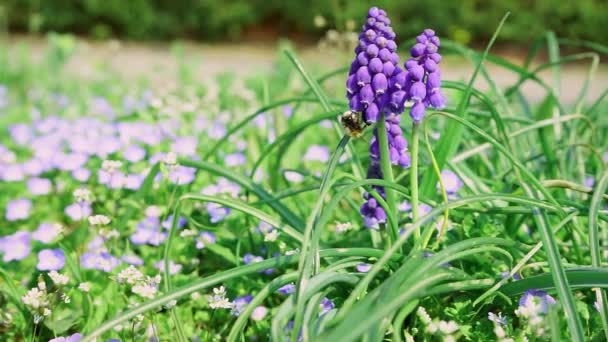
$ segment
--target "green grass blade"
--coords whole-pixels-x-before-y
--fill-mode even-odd
[[[595,192],[592,198],[590,211],[589,214],[589,244],[591,255],[592,266],[598,268],[602,266],[601,257],[599,230],[598,213],[603,197],[608,187],[608,172],[605,172],[598,182]],[[607,341],[608,339],[608,303],[605,290],[597,289],[596,292],[596,298],[599,308],[600,316],[602,321],[602,325]]]

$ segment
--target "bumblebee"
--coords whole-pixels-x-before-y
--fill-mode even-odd
[[[346,135],[356,138],[362,136],[363,131],[367,125],[364,121],[362,117],[362,113],[349,110],[340,115],[339,120],[341,124]]]

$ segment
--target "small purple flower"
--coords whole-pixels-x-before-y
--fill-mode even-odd
[[[251,315],[251,319],[255,321],[259,321],[263,319],[264,319],[268,312],[268,310],[266,307],[262,306],[257,306],[253,311]]]
[[[167,233],[161,231],[160,222],[158,217],[148,217],[136,224],[136,231],[131,235],[130,240],[133,244],[138,245],[148,244],[150,245],[157,246],[164,242],[167,237]]]
[[[168,230],[170,230],[172,226],[174,217],[172,213],[162,222],[162,227]],[[187,221],[185,217],[181,216],[179,218],[178,216],[177,224],[176,228],[179,229],[183,228],[186,225]]]
[[[145,149],[139,146],[135,145],[131,145],[125,149],[122,154],[123,154],[124,159],[133,163],[135,163],[141,161],[145,158],[146,154],[146,153]]]
[[[51,192],[52,190],[52,184],[50,180],[45,178],[30,178],[27,182],[27,187],[30,193],[34,195],[45,195]]]
[[[454,194],[458,192],[463,185],[463,183],[459,177],[455,173],[450,170],[443,170],[441,173],[441,179],[445,188],[446,192],[449,194]],[[439,182],[436,188],[440,188]]]
[[[585,177],[584,185],[588,187],[593,188],[595,184],[595,177],[590,175]]]
[[[501,278],[505,279],[506,278],[510,277],[510,272],[508,271],[503,271],[505,272],[501,272]],[[514,273],[512,277],[513,280],[517,281],[522,279],[520,274],[518,273]]]
[[[309,147],[304,155],[303,159],[306,161],[318,161],[324,163],[328,162],[330,157],[330,153],[328,147],[326,146],[316,145],[314,144],[309,146]]]
[[[38,260],[37,269],[41,271],[56,271],[60,270],[64,267],[65,263],[65,255],[61,249],[42,249],[38,254]]]
[[[197,155],[196,149],[198,142],[195,137],[189,136],[191,137],[181,137],[176,139],[171,145],[171,151],[178,155],[189,156],[191,157]]]
[[[326,297],[325,297],[321,300],[320,305],[320,315],[322,315],[334,309],[335,308],[335,304],[329,299]]]
[[[2,168],[0,170],[0,176],[2,181],[9,182],[17,182],[21,181],[25,178],[25,174],[24,170],[22,166],[17,164],[10,165],[2,165]]]
[[[540,306],[540,312],[546,314],[548,311],[548,307],[557,304],[555,300],[552,296],[548,295],[546,291],[531,289],[525,292],[522,296],[519,301],[519,306],[522,307],[529,305],[531,301],[539,301],[537,302]]]
[[[291,283],[289,284],[287,284],[279,288],[277,291],[278,292],[284,295],[288,295],[296,292],[296,288],[295,284]]]
[[[19,199],[13,200],[7,203],[5,216],[7,221],[14,221],[28,218],[31,210],[32,204],[31,200],[23,198]]]
[[[231,312],[233,316],[239,316],[248,304],[252,301],[253,297],[253,296],[249,294],[247,295],[235,298],[233,302],[233,307],[232,312]]]
[[[206,231],[204,231],[200,233],[199,237],[197,237],[196,241],[196,245],[195,245],[197,249],[201,249],[205,248],[205,246],[209,244],[213,244],[216,242],[216,238],[214,234],[210,232]]]
[[[243,260],[244,264],[248,265],[249,264],[260,262],[264,260],[264,258],[260,256],[256,256],[252,254],[248,253],[243,256]]]
[[[121,257],[121,260],[130,265],[139,266],[143,266],[144,264],[144,262],[141,258],[134,254],[128,254]]]
[[[79,168],[77,169],[72,171],[71,174],[74,179],[81,182],[85,182],[89,179],[91,175],[91,171],[85,168]]]
[[[229,154],[224,157],[224,162],[226,166],[233,167],[245,165],[246,161],[246,156],[242,153],[231,153],[233,154]]]
[[[79,221],[91,216],[92,212],[91,207],[89,203],[73,203],[65,208],[64,213],[74,221]]]
[[[13,260],[21,260],[25,258],[29,255],[31,251],[30,236],[29,232],[19,231],[11,235],[5,236],[0,238],[0,252],[4,253],[3,260],[5,262],[9,262]]]
[[[361,264],[357,264],[356,267],[357,271],[361,273],[367,273],[371,269],[372,265],[367,263],[359,263]]]
[[[82,337],[83,336],[79,333],[75,333],[75,334],[65,337],[57,337],[50,340],[47,342],[77,342],[81,341]]]
[[[32,233],[32,238],[36,240],[47,244],[52,242],[56,238],[60,235],[61,231],[60,227],[56,224],[46,223],[42,223],[38,226],[37,230]]]
[[[176,185],[185,185],[189,184],[193,182],[196,176],[196,169],[179,165],[175,169],[171,170],[169,174],[169,178],[170,182]]]
[[[223,207],[220,205],[216,203],[209,203],[206,205],[210,218],[210,222],[213,223],[217,223],[222,221],[229,215],[231,211],[230,208]]]
[[[81,255],[80,260],[81,267],[84,269],[95,269],[100,270],[106,272],[111,272],[120,262],[120,261],[106,252],[86,252]]]
[[[169,274],[173,275],[178,273],[182,270],[183,266],[182,264],[176,263],[171,260],[169,260]],[[165,268],[165,264],[164,260],[162,260],[158,262],[153,266],[161,272],[164,272]]]

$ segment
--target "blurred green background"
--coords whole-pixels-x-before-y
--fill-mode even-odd
[[[321,36],[327,28],[344,29],[352,19],[359,23],[369,6],[376,5],[387,9],[392,20],[399,23],[394,28],[401,37],[410,37],[418,33],[421,27],[431,26],[449,38],[465,44],[485,42],[492,34],[501,17],[508,11],[513,12],[501,33],[501,42],[522,44],[531,41],[531,37],[537,37],[547,30],[554,30],[560,37],[595,41],[599,43],[608,43],[606,27],[608,23],[608,0],[463,0],[459,1],[441,0],[411,1],[269,0],[0,0],[0,17],[9,31],[38,33],[51,31],[76,33],[96,38],[117,38],[141,40],[161,40],[177,38],[186,38],[209,41],[237,41],[242,39],[288,37],[295,39],[314,40]],[[322,16],[327,25],[323,29],[315,25],[316,16]]]

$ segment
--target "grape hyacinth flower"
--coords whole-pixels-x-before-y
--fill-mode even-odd
[[[359,43],[355,50],[356,56],[351,65],[346,85],[350,109],[354,112],[361,112],[364,121],[368,124],[377,122],[382,112],[387,112],[401,113],[407,94],[403,88],[404,72],[399,66],[399,57],[396,52],[397,48],[395,41],[396,36],[391,26],[391,22],[385,11],[376,7],[369,8],[366,21],[359,36]]]
[[[408,73],[399,67],[399,57],[396,52],[395,34],[391,26],[391,22],[385,11],[376,7],[371,7],[368,12],[367,18],[359,37],[359,44],[355,50],[356,56],[351,65],[346,85],[350,110],[342,118],[342,123],[349,135],[358,136],[360,128],[352,113],[361,113],[361,119],[366,124],[376,123],[381,118],[386,115],[382,128],[375,127],[373,138],[370,142],[370,164],[368,170],[368,178],[383,178],[380,165],[380,137],[384,137],[384,133],[377,130],[385,128],[388,141],[388,154],[391,164],[409,168],[410,159],[407,147],[407,142],[399,125],[400,121],[399,114],[403,112],[407,95],[406,82]],[[364,195],[366,202],[359,208],[367,227],[374,228],[386,222],[386,212],[378,204],[371,194],[367,193]],[[383,187],[372,187],[384,198],[386,197]],[[389,173],[388,178],[393,178]]]
[[[413,105],[410,111],[410,115],[415,124],[419,124],[425,116],[427,107],[432,107],[436,109],[441,109],[445,107],[445,98],[441,91],[441,76],[439,65],[442,58],[438,51],[441,42],[432,29],[425,29],[421,35],[417,36],[416,43],[411,49],[411,58],[405,62],[405,66],[407,73],[405,83],[408,94],[407,99],[413,101]]]

